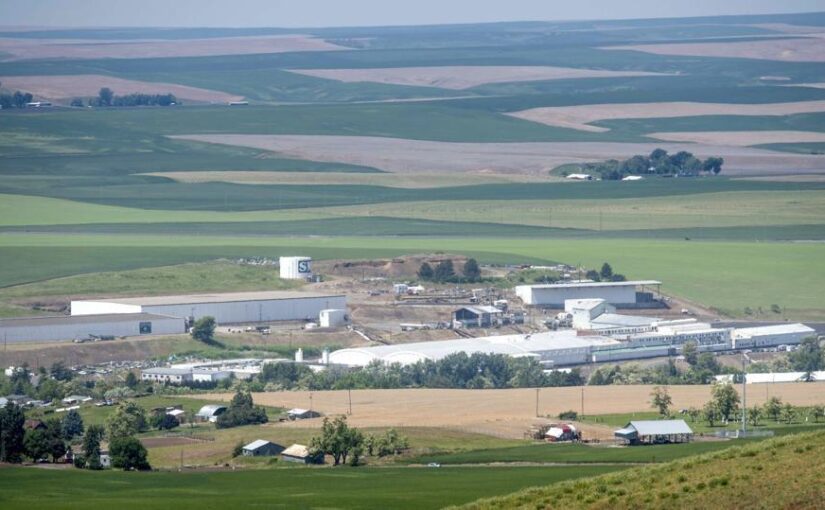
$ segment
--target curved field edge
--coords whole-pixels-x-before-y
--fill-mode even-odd
[[[466,510],[568,508],[612,509],[663,508],[821,508],[825,492],[821,482],[821,474],[825,466],[825,432],[821,431],[777,438],[742,447],[734,447],[718,452],[691,457],[661,465],[644,467],[583,480],[564,482],[544,487],[528,489],[508,496],[482,500],[460,507]]]

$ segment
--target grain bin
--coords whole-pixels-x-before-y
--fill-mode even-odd
[[[311,257],[297,256],[293,256],[289,257],[280,257],[279,263],[280,267],[280,279],[297,279],[308,280],[312,278],[311,261]]]

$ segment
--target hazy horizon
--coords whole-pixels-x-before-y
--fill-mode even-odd
[[[5,0],[4,18],[0,23],[4,27],[56,28],[181,27],[218,27],[251,28],[262,27],[295,28],[397,26],[533,21],[570,21],[642,19],[742,15],[791,14],[825,10],[825,0],[730,0],[720,5],[717,1],[699,0],[688,3],[641,0],[630,3],[596,0],[580,2],[574,5],[536,0],[520,0],[484,5],[468,0],[443,1],[429,0],[400,4],[376,0],[358,0],[347,2],[331,0],[309,0],[298,4],[281,0],[242,0],[230,3],[219,1],[178,0],[172,3],[167,0],[144,0],[138,4],[132,0],[41,0],[35,3],[22,0]]]

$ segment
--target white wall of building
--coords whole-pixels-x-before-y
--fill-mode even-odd
[[[334,328],[343,326],[348,323],[348,317],[346,309],[326,309],[320,311],[319,318],[319,323],[321,328]]]
[[[583,287],[573,284],[561,287],[545,288],[527,285],[516,287],[516,293],[526,305],[563,307],[566,300],[585,299],[602,299],[612,304],[628,304],[636,302],[636,291],[634,286],[598,287]]]
[[[220,324],[297,320],[316,320],[323,309],[346,309],[346,296],[326,296],[321,297],[230,302],[166,305],[147,305],[143,307],[143,312],[182,317],[193,316],[196,320],[205,316],[212,316]]]
[[[102,318],[98,321],[92,322],[73,323],[68,316],[66,320],[56,324],[45,322],[41,325],[33,324],[29,321],[24,325],[14,325],[14,321],[0,322],[0,341],[5,341],[11,343],[40,341],[45,342],[60,341],[87,338],[91,335],[123,337],[141,335],[140,326],[142,322],[151,322],[151,332],[142,335],[161,335],[185,333],[185,325],[183,320],[176,317],[127,320],[113,320]]]
[[[280,279],[307,279],[312,277],[311,262],[312,258],[303,256],[295,256],[291,257],[280,257],[279,261]]]
[[[139,313],[143,312],[140,305],[118,303],[102,301],[90,301],[82,300],[76,301],[72,300],[70,307],[72,317],[73,316],[109,314]]]

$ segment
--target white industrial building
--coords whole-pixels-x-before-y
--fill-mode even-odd
[[[335,328],[347,325],[351,321],[345,309],[326,309],[319,312],[319,324],[321,328]]]
[[[297,279],[308,280],[312,278],[311,259],[310,257],[300,256],[293,256],[289,257],[280,257],[279,262],[280,279]]]
[[[139,313],[122,313],[81,316],[53,316],[0,319],[0,341],[11,343],[41,341],[45,342],[84,339],[95,337],[122,337],[148,335],[185,334],[185,321],[178,317],[168,316],[163,314]]]
[[[785,344],[799,344],[804,338],[815,335],[815,330],[803,324],[783,324],[771,326],[766,326],[746,328],[739,328],[735,330],[732,336],[733,342],[733,347],[737,349],[746,349],[770,347]]]
[[[606,282],[583,282],[525,285],[515,286],[515,293],[526,305],[556,308],[563,308],[567,300],[601,299],[614,306],[635,307],[653,302],[653,293],[650,288],[656,287],[657,294],[661,282],[654,280],[642,280],[638,281]]]
[[[205,316],[212,316],[220,324],[227,324],[297,320],[316,320],[323,309],[346,309],[346,296],[304,292],[272,291],[250,292],[165,296],[71,301],[71,312],[73,316],[100,314],[120,314],[151,313],[186,318],[196,320]]]
[[[179,384],[193,381],[192,369],[162,368],[149,368],[141,371],[141,380],[143,381],[156,383]]]

